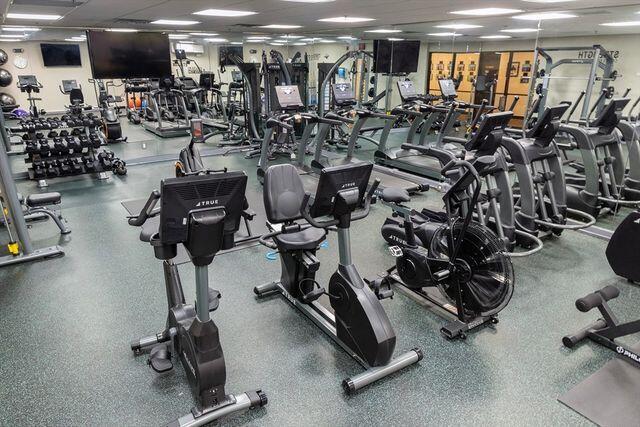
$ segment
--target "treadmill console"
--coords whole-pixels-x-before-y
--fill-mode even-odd
[[[438,82],[442,94],[445,99],[453,99],[457,98],[457,93],[453,79],[439,79]]]
[[[351,83],[336,83],[332,85],[332,90],[335,104],[340,107],[347,106],[352,106],[356,104],[356,102],[353,90]]]
[[[416,100],[419,96],[414,85],[413,81],[409,80],[397,81],[400,96],[403,102],[407,102]]]
[[[298,110],[304,106],[300,96],[299,89],[297,85],[292,85],[288,86],[275,86],[275,90],[278,102],[282,110]]]
[[[63,91],[65,94],[69,94],[73,89],[78,89],[80,88],[76,80],[62,80],[62,87]]]

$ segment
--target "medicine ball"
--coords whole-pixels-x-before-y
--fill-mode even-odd
[[[6,87],[10,85],[11,84],[13,79],[11,73],[5,69],[0,69],[0,86],[2,87]]]
[[[5,106],[11,106],[16,105],[16,102],[14,97],[8,94],[4,93],[0,93],[0,105]]]
[[[2,65],[6,64],[8,60],[8,56],[6,52],[4,50],[0,49],[0,65]]]

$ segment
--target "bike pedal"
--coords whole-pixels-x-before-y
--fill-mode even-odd
[[[316,300],[322,296],[325,292],[324,288],[318,287],[320,288],[316,288],[308,293],[303,295],[302,299],[304,303],[310,303]]]
[[[171,352],[168,346],[164,345],[160,345],[153,348],[150,353],[149,358],[147,362],[152,368],[155,372],[160,373],[167,372],[173,368],[173,364],[171,358]]]
[[[208,294],[209,300],[209,311],[212,312],[216,310],[219,306],[219,301],[221,297],[221,293],[218,291],[211,288],[209,288],[209,296]]]
[[[391,246],[393,247],[389,247],[389,251],[392,256],[396,258],[401,257],[403,256],[403,252],[401,248],[398,246]]]

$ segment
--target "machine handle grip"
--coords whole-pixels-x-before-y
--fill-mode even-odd
[[[339,224],[338,220],[323,221],[319,221],[312,217],[310,213],[308,205],[311,197],[311,193],[306,193],[303,199],[300,210],[302,215],[309,224],[316,228],[320,228],[325,229]]]
[[[353,119],[346,117],[341,116],[337,114],[329,112],[325,115],[324,119],[334,120],[337,121],[348,124],[354,124],[355,122]]]
[[[128,224],[132,226],[141,226],[145,223],[148,218],[155,216],[160,212],[158,211],[154,211],[156,205],[159,200],[161,195],[158,190],[154,190],[149,197],[144,206],[138,215],[136,216],[129,217]]]
[[[351,221],[356,221],[364,218],[368,216],[370,210],[370,206],[373,198],[380,184],[380,179],[375,179],[369,190],[365,196],[363,209],[356,213],[352,215]]]

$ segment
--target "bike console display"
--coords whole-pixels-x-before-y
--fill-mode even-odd
[[[366,162],[344,165],[326,168],[322,169],[315,197],[310,212],[311,216],[315,218],[335,214],[337,195],[342,193],[353,192],[355,197],[343,197],[344,200],[348,199],[350,211],[354,211],[358,206],[362,205],[367,189],[368,184],[373,168],[373,164]],[[356,196],[354,190],[359,191]]]

